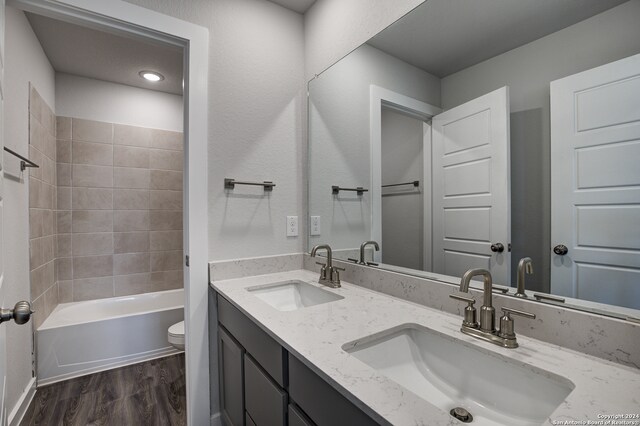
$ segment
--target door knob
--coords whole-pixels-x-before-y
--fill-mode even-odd
[[[21,325],[26,323],[30,320],[31,316],[34,312],[31,310],[31,306],[29,302],[25,301],[21,301],[16,303],[13,309],[0,309],[0,323],[13,319],[15,323]]]
[[[561,244],[560,245],[556,245],[553,249],[553,252],[557,255],[563,256],[567,254],[568,253],[568,249],[565,245]]]
[[[502,243],[494,243],[496,244],[492,244],[491,247],[490,246],[492,252],[501,253],[503,252],[505,247],[504,246]]]

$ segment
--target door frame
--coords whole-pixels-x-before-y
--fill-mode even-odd
[[[429,104],[376,85],[370,85],[370,150],[371,214],[371,236],[374,241],[381,242],[382,234],[382,180],[381,176],[382,162],[381,154],[382,132],[382,107],[388,108],[423,121],[423,183],[422,187],[423,197],[423,258],[423,268],[431,271],[432,259],[432,251],[430,243],[432,239],[431,189],[431,126],[430,121],[432,117],[442,112],[441,108]],[[384,246],[380,243],[380,251],[374,253],[374,261],[380,263]]]
[[[189,267],[184,267],[184,303],[185,321],[187,420],[189,425],[210,424],[208,314],[208,240],[207,197],[208,165],[207,161],[208,129],[208,54],[209,32],[206,28],[157,12],[119,0],[9,0],[7,5],[57,19],[117,34],[142,37],[184,48],[184,152],[184,175],[183,179],[184,199],[183,231],[184,253],[189,256]]]

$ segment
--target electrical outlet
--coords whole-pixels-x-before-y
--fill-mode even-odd
[[[294,237],[298,236],[298,216],[287,216],[287,229],[286,233],[287,237]]]
[[[321,223],[320,216],[311,216],[310,235],[313,236],[319,236],[321,233]]]

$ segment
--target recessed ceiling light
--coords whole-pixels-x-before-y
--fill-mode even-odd
[[[139,75],[143,78],[149,81],[153,82],[157,82],[163,80],[164,80],[164,76],[161,74],[157,72],[153,71],[144,70],[139,72]]]

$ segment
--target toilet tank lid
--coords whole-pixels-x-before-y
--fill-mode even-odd
[[[175,324],[170,327],[169,328],[168,332],[172,335],[182,335],[182,337],[185,333],[184,320],[180,322]]]

